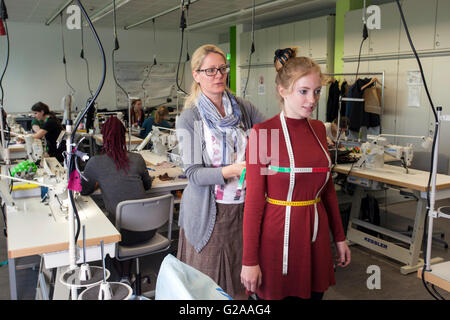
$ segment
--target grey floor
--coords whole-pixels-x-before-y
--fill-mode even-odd
[[[336,285],[330,288],[325,294],[324,299],[329,300],[424,300],[433,299],[426,290],[415,272],[404,276],[399,272],[402,264],[358,245],[351,245],[352,262],[347,268],[338,267],[336,271]],[[394,204],[390,201],[386,207],[383,203],[383,199],[379,200],[381,209],[386,226],[394,230],[406,230],[408,225],[412,225],[415,212],[415,201],[397,198],[400,202]],[[35,289],[37,281],[38,269],[29,267],[35,262],[39,263],[39,256],[35,256],[16,263],[25,265],[25,269],[17,270],[18,293],[19,299],[28,300],[35,298]],[[144,291],[154,288],[156,276],[161,262],[166,254],[160,254],[155,256],[147,257],[141,259],[142,274],[148,274],[151,278],[151,283],[144,285]],[[10,300],[8,266],[3,264],[0,268],[0,299]],[[379,266],[381,278],[381,289],[371,289],[367,288],[367,281],[371,274],[367,273],[368,266]],[[446,261],[450,261],[450,252],[442,244],[434,243],[432,250],[432,257],[441,257]],[[439,219],[435,221],[435,230],[443,231],[450,241],[450,221],[446,219]],[[1,233],[0,238],[0,262],[7,260],[6,237]],[[437,201],[437,206],[450,206],[450,199]],[[450,293],[437,289],[446,300],[450,299]],[[112,270],[112,280],[117,276],[116,270]],[[1,226],[4,226],[3,218],[1,218]],[[172,252],[176,252],[176,244]]]

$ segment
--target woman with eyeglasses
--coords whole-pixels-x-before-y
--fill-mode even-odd
[[[193,81],[190,93],[185,102],[183,111],[176,124],[177,135],[184,171],[189,181],[181,199],[179,220],[180,232],[177,257],[182,261],[208,275],[228,294],[235,299],[246,298],[245,289],[240,282],[240,274],[242,262],[242,227],[245,192],[246,187],[242,175],[245,168],[245,150],[247,142],[247,133],[254,124],[264,121],[264,116],[249,102],[234,96],[226,86],[227,78],[230,68],[226,62],[226,57],[221,49],[213,45],[203,45],[194,52],[191,62]]]

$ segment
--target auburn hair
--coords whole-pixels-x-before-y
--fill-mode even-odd
[[[299,57],[296,56],[297,50],[296,48],[288,48],[284,49],[279,49],[275,51],[274,66],[277,72],[275,80],[276,84],[291,92],[294,83],[299,79],[309,74],[314,72],[318,73],[321,80],[323,81],[323,75],[320,66],[313,60],[308,57],[303,56]],[[280,101],[283,102],[283,99],[277,89],[276,91]]]
[[[126,147],[125,138],[126,131],[124,126],[122,122],[115,116],[110,116],[107,120],[103,125],[101,131],[103,138],[103,152],[107,154],[111,158],[112,158],[118,170],[123,170],[127,173],[129,166],[129,160]]]

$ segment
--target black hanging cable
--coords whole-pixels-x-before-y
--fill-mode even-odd
[[[71,95],[74,95],[75,91],[75,90],[71,85],[68,80],[67,65],[65,50],[64,33],[64,27],[63,16],[63,12],[60,13],[61,29],[61,41],[62,45],[63,61],[65,73],[65,79],[66,83],[69,87],[71,90]]]
[[[116,84],[123,92],[127,98],[129,100],[129,96],[127,92],[121,85],[117,79],[115,68],[115,54],[117,50],[119,50],[120,47],[117,34],[116,19],[116,11],[115,0],[113,0],[113,20],[114,40],[114,47],[112,53],[112,65],[113,77]],[[116,98],[116,108],[118,108],[118,102]],[[129,123],[132,119],[128,119]]]
[[[355,83],[358,79],[359,69],[360,65],[361,55],[362,47],[364,42],[368,37],[368,32],[366,24],[364,22],[363,29],[363,38],[360,44],[359,52],[358,57],[358,62],[355,77]]]
[[[112,65],[113,77],[116,84],[122,91],[126,97],[127,98],[128,116],[128,150],[131,150],[131,125],[132,127],[130,100],[130,96],[128,92],[124,89],[117,79],[116,73],[115,70],[115,53],[120,47],[117,34],[116,10],[115,0],[113,0],[113,21],[114,43],[114,47],[112,53]],[[118,108],[118,99],[116,99],[116,108]]]
[[[155,53],[153,56],[153,63],[148,69],[148,65],[147,68],[147,74],[142,83],[141,86],[144,92],[144,97],[143,106],[145,112],[146,93],[146,90],[144,86],[145,83],[149,78],[151,74],[152,68],[157,65],[156,54],[156,47],[157,49],[156,42],[156,35],[155,24],[155,20],[153,17],[152,21],[153,25],[153,47],[155,51]]]
[[[252,30],[251,34],[252,36],[252,42],[250,51],[249,56],[249,60],[247,76],[246,82],[243,93],[243,98],[245,98],[247,92],[247,88],[249,81],[251,66],[252,56],[255,51],[255,46],[254,35],[255,29],[254,31],[255,25],[255,0],[253,0],[252,19]]]
[[[81,48],[80,57],[85,61],[87,72],[87,82],[88,88],[92,99],[93,93],[90,83],[90,79],[89,64],[87,58],[85,57],[84,46],[84,39],[83,24],[83,20],[81,15],[80,31],[81,29]]]
[[[10,41],[8,28],[6,19],[7,20],[8,16],[6,7],[3,0],[1,0],[0,5],[0,17],[2,20],[4,26],[6,37],[6,58],[5,65],[0,78],[0,88],[1,92],[0,103],[0,112],[3,119],[3,107],[4,97],[3,80],[7,69],[9,64],[10,52]],[[6,133],[5,137],[6,147],[8,147],[10,140],[10,129],[5,121],[3,121],[4,125],[4,133]],[[11,182],[12,184],[12,179]]]
[[[181,78],[180,86],[182,85],[185,79],[185,67],[187,62],[190,61],[189,48],[189,32],[187,32],[186,35],[186,41],[185,39],[186,45],[186,60],[183,64],[183,68]],[[189,2],[186,9],[186,14],[188,20],[189,18]]]
[[[184,0],[182,0],[181,7],[180,30],[181,28],[181,40],[179,57],[177,67],[176,77],[176,81],[177,89],[187,95],[187,91],[186,93],[180,86],[179,81],[179,72],[181,61],[182,54],[183,50],[184,36],[184,31],[187,26],[185,13],[190,3],[190,0],[188,0],[188,3],[185,7],[184,3]]]
[[[439,125],[439,119],[435,108],[430,94],[428,88],[422,66],[420,59],[417,53],[411,38],[406,22],[401,5],[400,6],[399,0],[395,0],[398,7],[403,25],[411,48],[418,63],[422,79],[427,96],[428,99],[435,118],[435,126],[434,135],[431,153],[431,168],[428,181],[427,192],[427,209],[425,217],[425,221],[424,225],[423,236],[425,235],[427,222],[427,218],[429,214],[430,204],[430,188],[432,177],[432,171],[434,160],[434,151],[435,151]],[[425,288],[431,296],[437,300],[441,297],[443,299],[435,289],[433,284],[432,286],[433,290],[438,296],[432,293],[428,287],[428,283],[424,280],[425,270],[425,262],[422,271],[422,281]],[[427,249],[425,245],[424,252],[424,257],[426,257]]]
[[[6,59],[5,66],[1,75],[0,80],[0,91],[1,89],[0,105],[3,106],[4,98],[3,80],[7,69],[9,64],[10,52],[10,44],[9,33],[6,19],[8,18],[6,7],[3,0],[1,0],[0,7],[0,18],[1,18],[4,25],[6,36],[7,49],[6,52]]]
[[[360,44],[359,52],[358,57],[358,61],[357,68],[355,76],[355,84],[358,79],[359,70],[360,64],[361,55],[362,47],[364,42],[368,37],[368,31],[366,23],[366,19],[365,15],[366,11],[366,1],[364,1],[364,7],[363,12],[364,16],[363,21],[363,27],[362,38],[363,38]]]
[[[87,21],[94,36],[99,47],[100,52],[102,57],[102,66],[103,68],[101,80],[97,89],[95,93],[92,98],[88,100],[87,105],[85,109],[80,116],[76,121],[73,128],[71,136],[71,141],[75,141],[75,136],[78,128],[82,120],[94,105],[97,98],[104,84],[106,76],[106,59],[104,51],[102,44],[94,27],[87,13],[80,0],[76,0],[84,16]],[[73,191],[69,189],[69,195],[74,212],[77,218],[77,229],[75,239],[75,243],[77,243],[78,237],[80,232],[81,226],[73,195]],[[75,169],[76,154],[72,152],[66,156],[68,156],[68,173],[69,177]]]

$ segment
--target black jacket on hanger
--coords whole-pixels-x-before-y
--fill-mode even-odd
[[[341,94],[344,98],[346,95],[347,82],[345,80],[342,84],[340,89],[339,86],[339,81],[335,81],[330,85],[327,103],[326,122],[331,122],[338,117],[339,103],[339,97]],[[345,115],[346,105],[345,101],[342,101],[341,110],[340,114],[343,116]]]
[[[350,119],[349,129],[353,131],[359,132],[361,126],[371,127],[375,127],[380,125],[380,118],[378,114],[369,113],[365,112],[364,107],[364,102],[351,102],[351,104],[349,103],[351,109],[349,113],[349,121]],[[350,91],[349,95],[353,98],[362,98],[364,91],[360,89],[372,79],[368,78],[364,79],[359,79],[350,87],[349,91]]]

